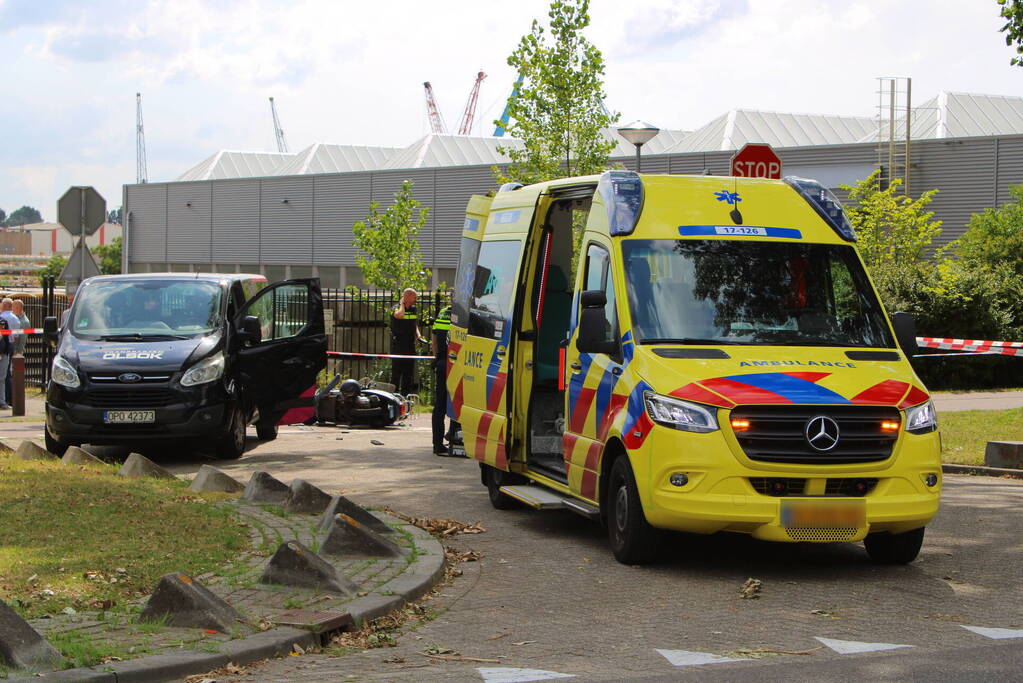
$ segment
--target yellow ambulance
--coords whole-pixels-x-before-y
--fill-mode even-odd
[[[919,553],[926,525],[938,511],[941,477],[936,416],[928,393],[907,360],[917,349],[912,317],[885,313],[854,246],[856,237],[838,200],[818,182],[794,176],[779,180],[728,177],[643,175],[621,170],[527,186],[506,185],[493,197],[473,196],[468,203],[454,294],[448,365],[449,416],[461,423],[466,454],[480,462],[482,480],[495,507],[567,508],[604,523],[615,558],[631,565],[654,560],[664,529],[698,533],[737,532],[781,542],[864,542],[869,557],[880,563],[910,563]]]

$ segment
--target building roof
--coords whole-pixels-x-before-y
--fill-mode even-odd
[[[296,155],[289,153],[261,152],[221,150],[187,171],[177,178],[178,181],[194,181],[266,176],[274,174],[275,170]]]
[[[1014,134],[1023,134],[1023,98],[1017,97],[949,92],[943,92],[913,108],[912,124],[910,130],[912,139],[946,138]],[[899,140],[905,137],[905,117],[897,118],[895,134]],[[875,121],[874,129],[862,138],[862,142],[877,142],[879,135],[878,126]],[[887,120],[882,123],[881,137],[888,139]]]
[[[273,175],[294,175],[375,170],[382,168],[387,161],[401,151],[401,148],[317,143],[304,149],[279,165]]]
[[[776,147],[794,147],[850,143],[855,142],[876,128],[876,122],[872,118],[832,115],[798,114],[741,109],[736,109],[723,114],[680,140],[675,146],[663,151],[673,153],[720,151],[737,149],[748,143],[766,143]]]

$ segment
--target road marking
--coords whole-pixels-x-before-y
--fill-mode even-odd
[[[747,659],[733,658],[726,657],[709,653],[679,650],[670,650],[656,649],[656,651],[668,660],[673,666],[691,666],[720,663],[744,661],[752,661]]]
[[[1018,629],[996,628],[961,625],[962,628],[987,637],[993,639],[1004,639],[1023,638],[1023,629]]]
[[[896,649],[912,647],[912,645],[900,644],[878,643],[874,643],[854,641],[849,641],[816,637],[818,641],[839,654],[852,654]]]
[[[477,668],[485,683],[522,683],[555,679],[575,677],[574,675],[542,670],[521,668],[499,667]]]

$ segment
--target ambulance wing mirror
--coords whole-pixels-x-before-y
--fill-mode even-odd
[[[897,342],[899,346],[906,355],[908,359],[917,354],[918,348],[916,330],[914,318],[911,314],[903,312],[894,312],[891,317],[892,324],[895,332]]]
[[[605,292],[600,290],[588,290],[581,293],[581,307],[579,323],[579,334],[576,342],[577,348],[581,353],[602,353],[610,355],[617,353],[618,345],[613,339],[608,339],[608,332],[609,324],[606,318],[605,309],[607,301]]]

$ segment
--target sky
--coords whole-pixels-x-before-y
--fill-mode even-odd
[[[268,97],[274,97],[291,152],[317,142],[405,147],[429,132],[422,82],[430,80],[448,129],[456,129],[477,71],[485,71],[474,132],[489,136],[516,76],[505,60],[536,18],[545,22],[549,0],[462,0],[354,2],[343,0],[0,0],[0,84],[4,93],[0,111],[0,207],[9,213],[24,204],[38,208],[46,220],[54,220],[56,199],[71,185],[95,185],[112,209],[121,204],[122,184],[136,182],[135,93],[142,93],[149,182],[171,180],[220,149],[276,151]],[[662,128],[695,129],[731,109],[874,116],[877,110],[877,76],[911,76],[915,103],[942,91],[1022,96],[1023,68],[1009,66],[1014,51],[1005,45],[995,0],[591,0],[587,38],[604,53],[606,103],[626,123],[640,118]]]

